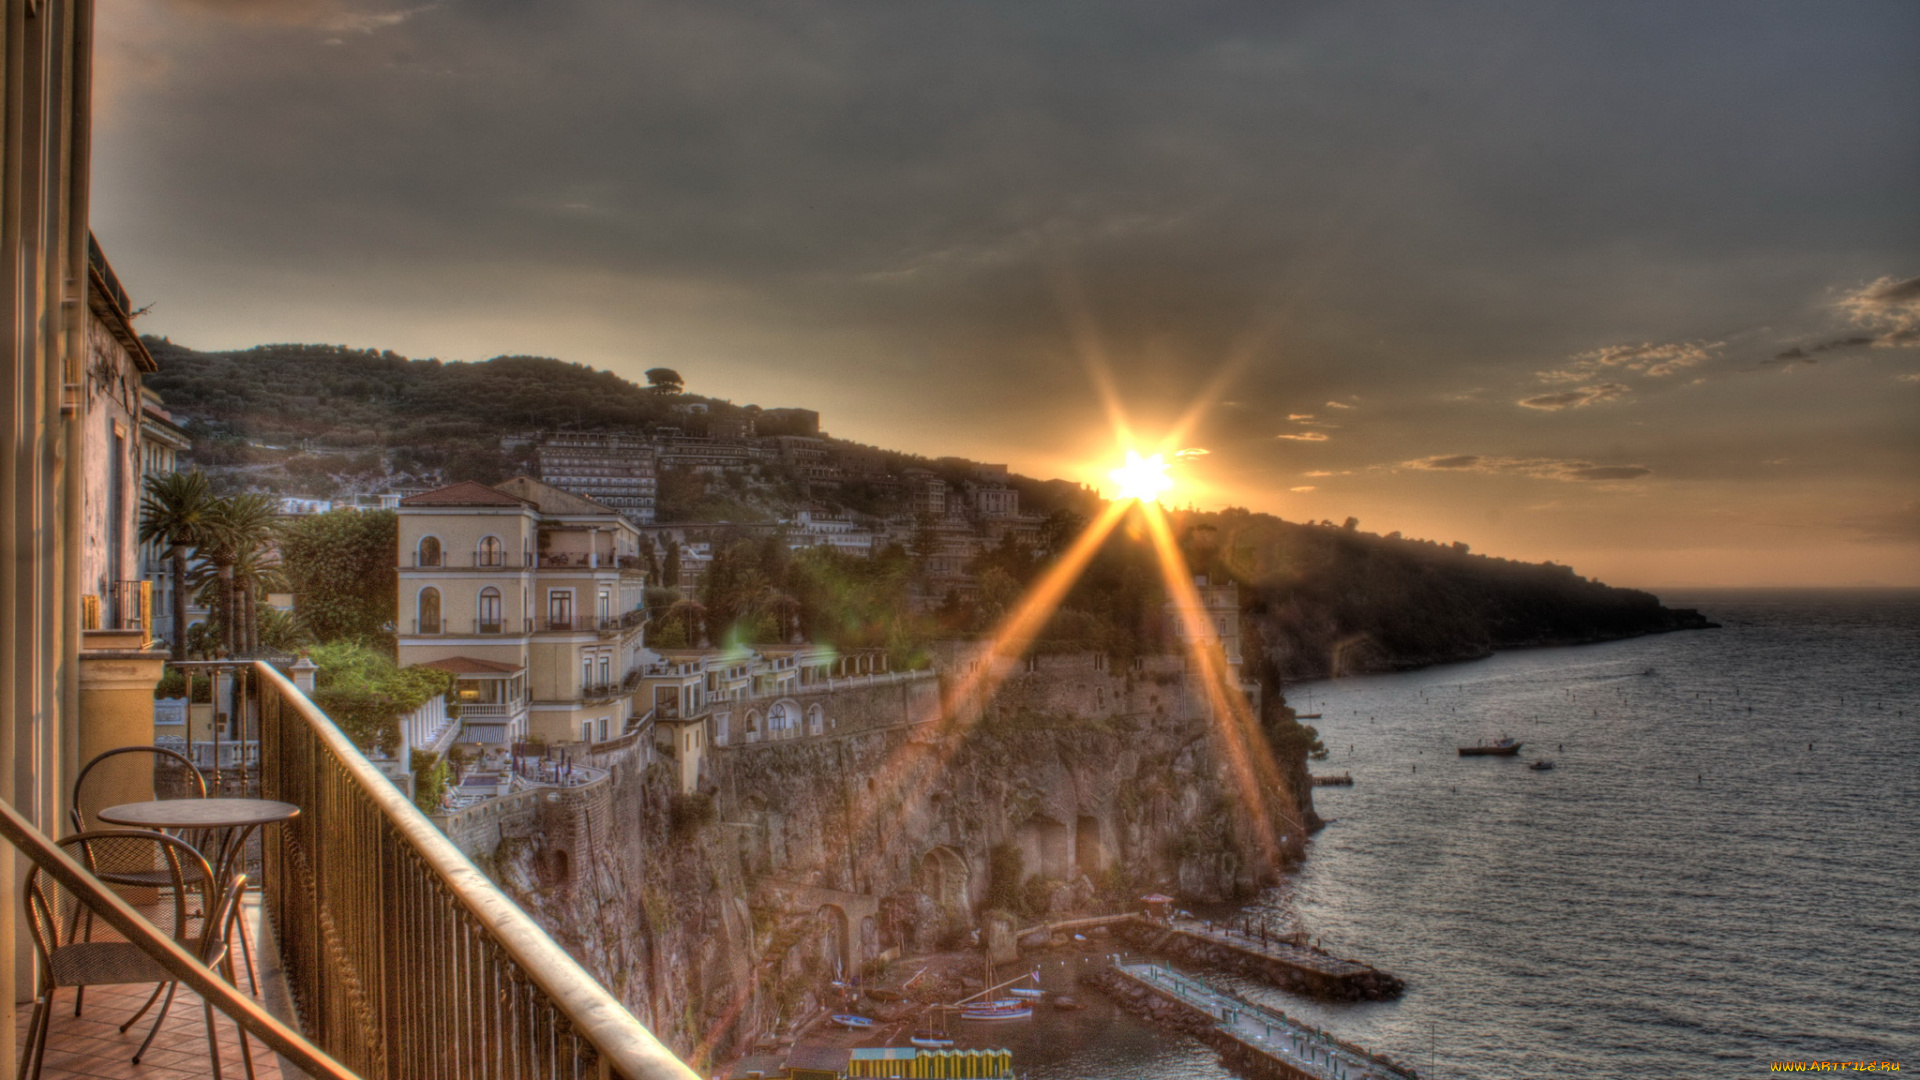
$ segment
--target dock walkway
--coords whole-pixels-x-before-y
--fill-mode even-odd
[[[1189,919],[1177,919],[1166,925],[1143,923],[1126,926],[1123,933],[1136,947],[1170,955],[1185,962],[1226,968],[1294,992],[1336,1000],[1384,1000],[1401,996],[1405,984],[1398,978],[1359,962],[1346,959],[1279,937],[1262,938],[1226,927]]]
[[[1153,961],[1117,957],[1111,969],[1123,1004],[1139,1005],[1138,988],[1149,992],[1163,1004],[1157,1011],[1198,1035],[1223,1054],[1229,1067],[1256,1080],[1417,1080],[1417,1072],[1274,1011],[1221,990]]]

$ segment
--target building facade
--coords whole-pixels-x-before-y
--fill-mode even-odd
[[[644,652],[644,575],[638,555],[638,531],[624,515],[598,503],[523,476],[493,487],[467,482],[403,499],[399,508],[399,662],[429,665],[455,671],[463,743],[494,744],[532,740],[550,743],[603,741],[626,732],[641,669],[649,659]]]
[[[557,433],[544,436],[535,448],[542,481],[566,492],[585,497],[612,509],[636,524],[649,524],[654,521],[658,487],[658,458],[655,448],[643,438],[609,433]]]

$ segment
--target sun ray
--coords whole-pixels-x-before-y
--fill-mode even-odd
[[[1284,790],[1284,784],[1244,692],[1233,683],[1223,652],[1206,644],[1214,636],[1186,562],[1175,541],[1165,512],[1155,503],[1140,504],[1173,608],[1184,627],[1184,643],[1195,668],[1228,760],[1233,780],[1248,811],[1255,837],[1269,866],[1277,865],[1283,850],[1274,833],[1270,793]],[[1297,832],[1298,822],[1290,811],[1285,815]]]
[[[1112,367],[1091,311],[1091,305],[1079,280],[1063,264],[1054,271],[1055,289],[1076,350],[1121,446],[1134,443],[1134,435],[1112,374]]]
[[[1019,605],[995,630],[978,665],[941,693],[932,714],[917,722],[935,724],[935,730],[946,737],[933,745],[933,759],[923,763],[942,767],[959,744],[958,736],[984,715],[988,703],[1012,672],[1013,662],[1022,656],[1129,508],[1131,501],[1117,500],[1109,503],[1023,595]],[[915,758],[925,758],[930,745],[911,740],[893,751],[875,773],[876,789],[850,813],[849,842],[870,827],[872,817],[909,781]],[[879,828],[898,832],[905,824],[897,817]]]

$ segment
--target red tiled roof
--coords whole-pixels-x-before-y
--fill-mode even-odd
[[[430,506],[499,506],[514,507],[526,505],[526,501],[473,481],[465,481],[405,498],[400,501],[401,507]]]
[[[456,674],[511,674],[524,670],[522,665],[458,656],[425,662],[414,666],[437,669]]]

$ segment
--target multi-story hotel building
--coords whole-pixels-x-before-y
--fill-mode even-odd
[[[454,672],[463,730],[459,741],[484,744],[531,739],[544,742],[601,741],[620,735],[636,715],[632,702],[644,656],[644,575],[638,556],[638,533],[630,521],[608,506],[523,476],[491,487],[469,481],[406,498],[399,504],[399,660],[403,665],[422,664]]]
[[[624,516],[636,525],[654,522],[657,493],[657,456],[655,448],[643,438],[607,433],[574,433],[553,433],[542,438],[536,450],[542,480],[561,490],[592,499]]]

